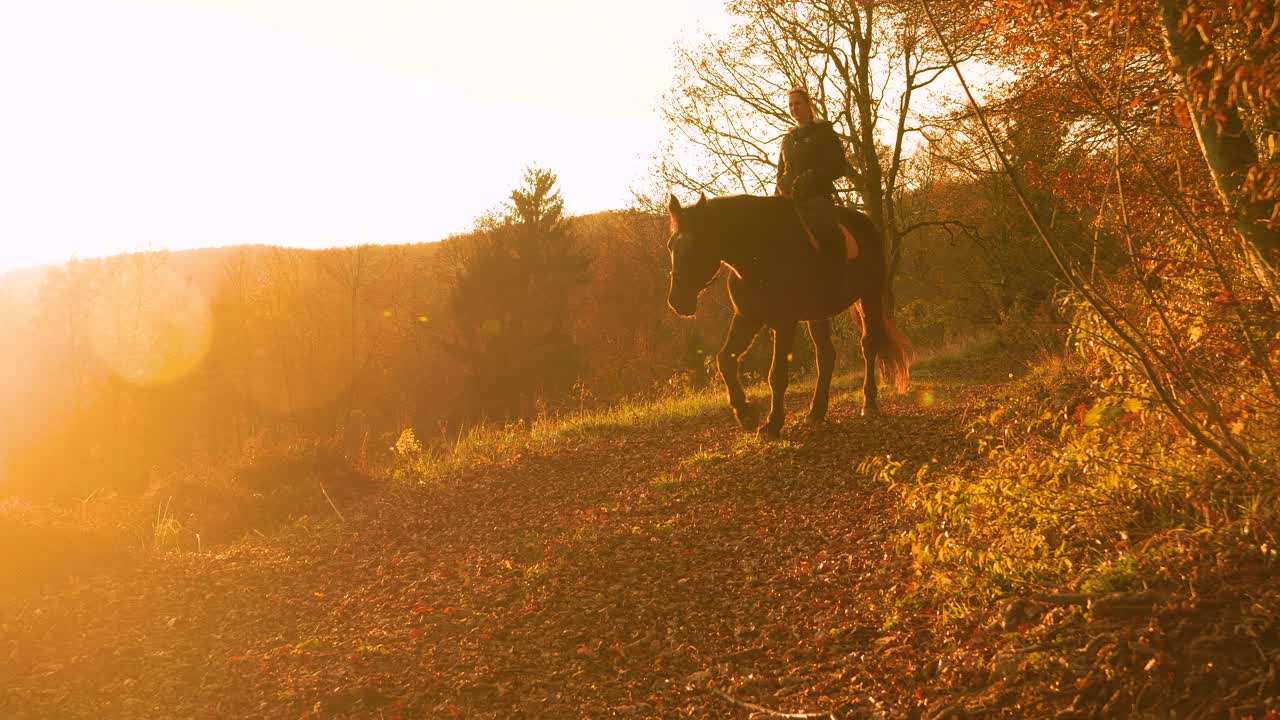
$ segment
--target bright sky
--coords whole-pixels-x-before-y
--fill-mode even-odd
[[[262,243],[307,247],[430,241],[470,229],[476,217],[503,201],[530,163],[556,171],[570,214],[625,207],[663,133],[655,106],[672,81],[672,45],[679,39],[724,26],[723,0],[648,0],[644,3],[567,0],[8,0],[0,5],[0,269],[136,250]]]

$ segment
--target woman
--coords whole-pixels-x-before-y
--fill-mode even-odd
[[[847,251],[837,222],[834,198],[834,180],[854,173],[846,158],[843,146],[830,121],[817,120],[810,96],[805,90],[797,88],[788,93],[789,112],[797,124],[783,137],[777,172],[776,193],[793,198],[803,219],[813,233],[823,259],[823,279],[832,296],[847,296]]]

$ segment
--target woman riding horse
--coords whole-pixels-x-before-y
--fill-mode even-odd
[[[834,180],[856,173],[849,165],[841,142],[830,121],[817,119],[811,98],[805,89],[795,88],[788,93],[789,112],[797,124],[783,137],[777,169],[776,193],[793,199],[803,220],[813,234],[821,256],[821,276],[825,295],[841,298],[848,294],[847,252],[842,234],[839,229],[834,201]]]
[[[876,366],[881,363],[900,391],[905,391],[909,380],[908,342],[895,327],[887,300],[883,237],[868,215],[842,208],[838,214],[859,245],[857,256],[844,264],[849,276],[847,294],[832,297],[815,281],[816,255],[792,200],[779,196],[766,197],[742,195],[700,200],[690,207],[682,207],[673,194],[669,201],[672,234],[667,246],[671,257],[671,280],[667,304],[680,316],[693,316],[701,293],[712,283],[722,266],[729,268],[727,284],[734,313],[724,343],[716,358],[734,415],[745,430],[757,429],[758,414],[747,399],[738,375],[739,361],[763,326],[773,331],[774,349],[768,376],[771,395],[768,417],[758,431],[769,437],[777,437],[783,425],[791,349],[798,323],[805,322],[814,345],[818,371],[808,417],[814,423],[826,416],[836,352],[829,318],[856,303],[850,310],[861,328],[864,364],[863,415],[877,412]]]
[[[816,122],[808,94],[799,89],[789,94],[790,110],[798,125],[784,137],[774,197],[741,195],[707,199],[704,195],[693,207],[682,207],[674,194],[669,198],[671,275],[668,304],[677,315],[690,316],[696,312],[699,297],[725,265],[729,270],[727,284],[734,312],[726,338],[716,358],[734,415],[744,429],[755,429],[759,414],[748,401],[738,375],[738,362],[763,326],[773,331],[774,349],[768,377],[771,394],[769,412],[758,432],[777,438],[784,423],[789,362],[797,324],[805,322],[814,345],[818,373],[808,416],[813,423],[825,419],[836,355],[830,318],[848,308],[861,327],[864,364],[863,415],[877,413],[876,365],[881,365],[900,391],[905,391],[910,377],[909,343],[895,326],[888,301],[884,237],[868,215],[833,205],[833,180],[852,173],[831,123]],[[849,258],[839,226],[846,227],[859,246],[856,255]]]

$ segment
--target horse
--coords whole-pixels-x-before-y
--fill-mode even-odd
[[[679,317],[694,316],[699,295],[712,283],[723,265],[729,269],[727,285],[734,313],[716,361],[735,417],[741,428],[777,439],[783,426],[790,354],[798,323],[805,322],[815,350],[818,376],[807,419],[812,424],[825,420],[835,359],[830,319],[847,309],[862,331],[861,344],[865,361],[862,416],[878,414],[876,368],[878,360],[901,393],[907,389],[910,377],[909,343],[893,322],[887,292],[884,236],[866,214],[845,208],[838,211],[840,224],[857,246],[849,252],[847,294],[842,297],[825,297],[818,279],[822,260],[816,245],[790,197],[738,195],[707,199],[704,193],[692,207],[683,208],[673,193],[668,202],[672,232],[667,245],[672,260],[668,304]],[[738,362],[763,326],[773,333],[772,362],[768,376],[772,402],[766,420],[757,429],[758,413],[747,401],[738,374]]]

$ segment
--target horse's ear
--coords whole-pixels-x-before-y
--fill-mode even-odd
[[[670,194],[668,205],[669,212],[673,215],[678,214],[681,208],[678,198],[674,194]]]
[[[700,197],[696,207],[701,207],[705,205],[707,201],[706,197],[705,192],[700,193]]]

